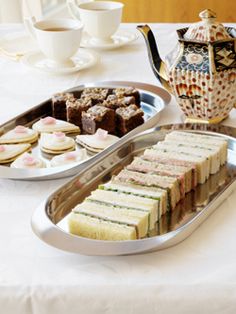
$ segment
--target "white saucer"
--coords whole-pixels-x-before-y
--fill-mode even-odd
[[[54,63],[50,60],[45,57],[39,50],[28,53],[27,54],[23,56],[21,60],[23,64],[27,66],[44,72],[55,74],[67,74],[72,73],[83,70],[84,69],[89,68],[96,64],[99,60],[99,58],[97,54],[93,52],[83,49],[79,49],[79,50],[71,59],[74,64],[74,66],[70,67],[55,67]]]
[[[138,34],[136,32],[132,32],[124,30],[118,30],[111,38],[111,42],[105,43],[101,42],[97,42],[96,39],[95,39],[84,33],[81,42],[81,47],[97,49],[102,50],[110,50],[115,49],[121,47],[130,43],[138,38]]]
[[[21,56],[34,50],[37,49],[37,43],[25,32],[20,31],[22,32],[16,32],[8,34],[0,38],[0,45],[1,49],[2,49],[10,55],[12,55]]]

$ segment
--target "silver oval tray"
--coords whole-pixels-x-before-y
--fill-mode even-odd
[[[170,94],[163,89],[149,84],[135,82],[119,81],[110,81],[106,82],[101,82],[82,85],[67,90],[64,92],[73,92],[80,91],[87,87],[107,87],[111,88],[120,87],[134,86],[140,91],[141,99],[141,105],[144,112],[144,117],[145,123],[130,132],[121,138],[118,142],[122,142],[131,136],[146,129],[156,126],[160,116],[160,112],[166,107],[171,98]],[[107,150],[106,148],[104,151],[95,155],[91,155],[88,160],[78,163],[66,166],[37,169],[17,169],[6,166],[0,165],[0,178],[6,178],[22,180],[40,180],[61,178],[74,175],[89,164],[90,162],[95,161],[102,157],[104,152],[105,154]],[[30,127],[35,122],[41,118],[52,114],[51,109],[51,100],[49,99],[16,117],[0,126],[0,134],[9,131],[19,124]],[[34,155],[39,157],[49,164],[49,160],[41,153],[38,144],[37,144],[32,147],[32,151]],[[79,149],[79,145],[77,145],[77,149]]]
[[[180,242],[188,236],[201,224],[234,189],[236,185],[236,141],[233,137],[225,134],[235,135],[236,129],[220,126],[202,125],[188,125],[180,124],[178,125],[171,125],[145,131],[128,139],[122,144],[109,150],[104,156],[104,158],[96,163],[91,163],[89,167],[84,168],[74,179],[67,183],[54,193],[37,208],[32,217],[31,223],[33,230],[38,237],[48,244],[60,249],[67,251],[89,255],[122,255],[144,253],[158,250],[169,247]],[[82,201],[93,190],[100,184],[106,182],[132,160],[134,156],[140,154],[143,150],[159,141],[164,139],[166,133],[174,129],[182,129],[214,136],[215,135],[221,136],[228,140],[228,160],[226,165],[220,169],[218,173],[210,176],[206,183],[198,186],[195,190],[188,193],[183,202],[180,202],[172,212],[165,214],[159,222],[156,231],[151,237],[139,240],[125,241],[106,241],[94,240],[73,235],[68,232],[67,225],[67,216],[75,205]]]

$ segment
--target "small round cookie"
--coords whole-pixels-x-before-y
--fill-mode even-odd
[[[11,164],[12,169],[13,168],[19,168],[30,169],[41,168],[45,168],[46,166],[45,162],[39,158],[35,157],[28,153],[25,153],[21,155]]]
[[[98,129],[95,134],[91,135],[78,135],[76,138],[77,143],[84,147],[88,150],[96,153],[100,152],[111,145],[118,141],[119,139],[117,136],[111,135],[105,130],[101,129]]]
[[[14,128],[14,129],[7,132],[0,137],[0,144],[8,144],[27,143],[33,143],[37,141],[38,139],[38,132],[27,127],[20,125],[19,125]]]
[[[88,158],[87,154],[86,149],[81,149],[77,151],[73,151],[69,152],[56,156],[52,158],[50,163],[52,167],[55,167],[62,166],[74,163],[77,163],[85,160]]]
[[[64,133],[60,132],[55,132],[52,134],[45,133],[41,134],[40,143],[40,149],[44,152],[50,154],[61,154],[75,149],[75,143],[74,139],[65,135]]]
[[[5,164],[9,163],[13,161],[20,155],[25,152],[30,150],[31,149],[31,145],[29,144],[8,144],[4,145],[0,145],[0,164]]]
[[[48,117],[43,118],[38,121],[32,125],[33,130],[34,130],[41,133],[51,133],[55,132],[74,133],[80,133],[80,128],[77,126],[71,123],[61,120],[56,119],[52,117],[48,116]]]

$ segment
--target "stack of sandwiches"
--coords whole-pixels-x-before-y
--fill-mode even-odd
[[[196,187],[199,184],[204,184],[211,174],[216,174],[225,163],[227,159],[227,141],[220,137],[214,136],[210,136],[187,132],[173,131],[166,136],[164,141],[159,142],[150,148],[145,150],[143,155],[134,158],[133,162],[122,170],[107,183],[103,184],[81,203],[74,208],[69,216],[69,229],[72,234],[95,239],[116,241],[137,239],[144,238],[151,234],[159,219],[168,211],[173,211],[180,200],[184,199],[186,194]]]

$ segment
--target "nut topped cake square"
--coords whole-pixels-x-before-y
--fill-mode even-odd
[[[111,90],[110,89],[100,88],[85,88],[82,93],[81,96],[81,98],[90,98],[92,102],[93,105],[95,105],[104,101],[111,92]]]
[[[82,128],[84,132],[90,134],[94,134],[98,128],[104,129],[110,133],[114,133],[115,131],[115,111],[105,107],[97,105],[93,106],[94,107],[89,108],[87,112],[82,112]]]
[[[92,102],[90,98],[89,98],[83,97],[85,98],[77,99],[71,99],[67,100],[66,104],[67,114],[67,121],[76,125],[80,127],[82,126],[82,119],[81,121],[83,111],[87,111],[92,105]]]
[[[115,110],[120,107],[126,107],[130,105],[131,104],[135,104],[135,99],[133,96],[129,96],[125,97],[124,96],[120,96],[112,94],[113,95],[109,95],[106,100],[105,100],[100,104],[98,105],[101,105],[111,109]]]
[[[143,115],[144,115],[143,111],[135,105],[129,105],[131,106],[116,109],[116,114],[117,124],[116,122],[117,127],[117,131],[120,136],[124,135],[138,126],[144,123]]]
[[[132,87],[126,87],[124,88],[115,88],[113,92],[113,93],[119,97],[123,97],[132,96],[135,98],[135,102],[136,106],[140,107],[140,94],[138,90],[136,88]]]
[[[66,102],[67,100],[71,100],[75,99],[73,94],[71,93],[56,93],[52,98],[52,114],[54,118],[66,121],[67,117]]]

